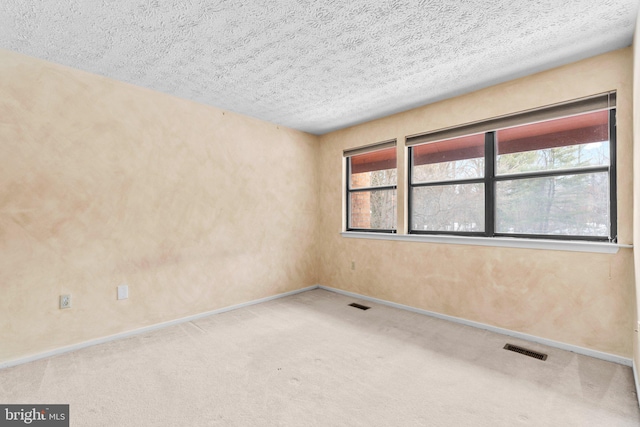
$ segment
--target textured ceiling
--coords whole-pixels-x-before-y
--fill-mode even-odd
[[[536,72],[631,44],[639,0],[376,0],[315,1],[301,0],[2,0],[0,7],[0,48],[8,49],[312,133],[320,134]]]

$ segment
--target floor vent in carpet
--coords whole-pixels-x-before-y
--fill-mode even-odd
[[[512,351],[531,357],[538,359],[543,361],[547,359],[547,355],[545,354],[526,349],[521,347],[510,344],[505,344],[504,349]]]
[[[352,303],[348,305],[362,310],[367,310],[371,308],[372,307],[370,307],[355,303]]]

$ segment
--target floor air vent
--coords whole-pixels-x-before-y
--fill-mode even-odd
[[[507,350],[513,351],[524,355],[538,359],[543,361],[547,359],[547,355],[545,354],[526,349],[521,347],[510,344],[506,344],[503,348]]]
[[[355,303],[352,303],[348,305],[362,310],[367,310],[371,308],[372,307],[370,307]]]

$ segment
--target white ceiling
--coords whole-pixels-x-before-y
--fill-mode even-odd
[[[0,5],[0,47],[11,50],[316,134],[321,134],[605,52],[631,45],[639,0],[324,0],[1,0]]]

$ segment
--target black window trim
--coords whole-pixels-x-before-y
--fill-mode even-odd
[[[485,136],[484,156],[485,160],[485,176],[480,178],[413,183],[412,178],[414,166],[413,147],[425,143],[439,141],[432,136],[438,135],[438,131],[420,136],[406,138],[409,170],[407,172],[407,213],[408,225],[407,229],[409,234],[466,236],[493,238],[491,237],[503,237],[523,239],[534,239],[584,241],[617,243],[617,169],[616,148],[617,144],[616,125],[616,107],[605,108],[609,111],[609,139],[610,161],[608,166],[597,166],[513,174],[495,176],[495,139],[496,129],[483,132]],[[499,233],[495,231],[495,182],[549,176],[562,176],[607,171],[609,179],[609,206],[610,236],[599,236],[505,233]],[[485,192],[485,226],[483,232],[467,232],[436,230],[413,230],[413,212],[412,205],[413,189],[422,187],[465,184],[483,183]],[[445,131],[449,134],[456,132],[455,128],[449,128]],[[467,136],[477,132],[466,134],[458,134],[454,137]],[[615,93],[609,94],[615,103]],[[582,114],[589,111],[584,111],[573,115]],[[516,126],[522,126],[528,123],[521,123]],[[566,117],[559,114],[557,118]],[[429,141],[424,143],[420,139]]]

